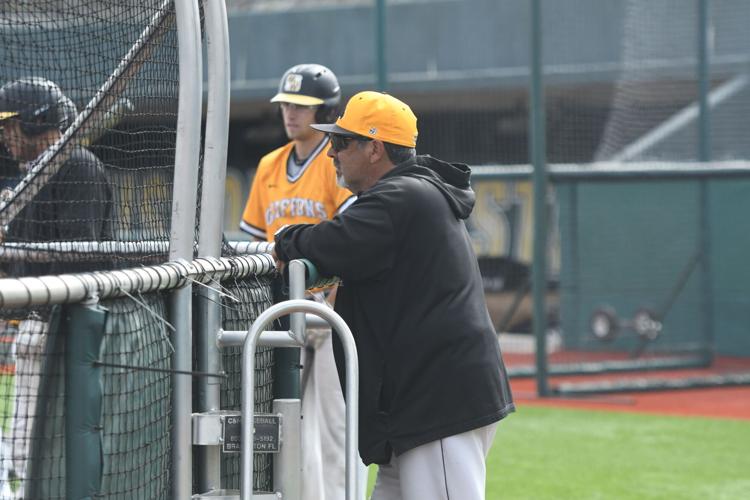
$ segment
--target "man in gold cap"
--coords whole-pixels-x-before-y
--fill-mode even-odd
[[[507,376],[485,301],[478,265],[464,222],[473,209],[475,198],[469,183],[470,173],[468,166],[416,155],[417,119],[407,104],[387,94],[367,91],[351,97],[343,114],[334,124],[316,124],[311,127],[327,133],[332,143],[328,154],[333,160],[340,183],[359,196],[347,210],[330,221],[284,227],[275,234],[275,254],[280,263],[299,258],[309,258],[324,275],[339,276],[341,282],[335,308],[350,327],[355,338],[360,367],[359,448],[363,462],[380,464],[373,500],[476,500],[484,498],[486,469],[485,462],[499,420],[515,410]],[[334,342],[334,351],[342,384],[345,377],[342,346]]]

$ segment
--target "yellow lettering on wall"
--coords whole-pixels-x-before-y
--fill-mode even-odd
[[[506,198],[506,184],[499,182],[483,181],[475,184],[474,188],[476,195],[476,204],[469,223],[470,232],[476,254],[482,256],[504,256],[509,254],[509,233],[510,229],[507,215],[502,209],[499,202]]]

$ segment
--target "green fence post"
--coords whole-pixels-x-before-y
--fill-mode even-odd
[[[300,352],[299,348],[274,348],[274,360],[273,375],[274,379],[273,392],[274,399],[300,399],[300,385],[299,381],[300,371]]]
[[[380,91],[386,91],[388,86],[386,52],[386,0],[376,0],[375,27],[375,39],[376,59],[377,69],[376,67],[377,89]]]
[[[536,376],[538,396],[546,396],[548,392],[546,347],[546,312],[545,295],[547,290],[546,265],[547,205],[546,207],[547,177],[545,155],[545,122],[542,65],[541,0],[531,0],[531,72],[530,99],[531,115],[529,132],[530,140],[530,151],[533,168],[533,195],[534,229],[532,274],[533,318],[533,329],[536,340]]]
[[[699,102],[699,125],[698,152],[699,160],[703,162],[710,161],[711,155],[710,112],[708,95],[710,91],[709,46],[709,0],[698,0],[698,22],[697,71]]]
[[[107,313],[106,309],[96,305],[74,305],[67,308],[65,319],[65,444],[66,470],[66,498],[73,500],[87,500],[93,498],[100,493],[102,481],[103,457],[101,429],[102,401],[103,394],[102,367],[95,364],[99,360]]]
[[[709,104],[710,80],[709,14],[709,0],[698,0],[698,48],[697,74],[699,97],[699,120],[698,157],[701,162],[710,162],[712,156],[710,102]],[[704,352],[705,364],[710,365],[713,360],[714,343],[713,326],[713,302],[711,267],[710,263],[711,257],[709,209],[709,178],[701,178],[700,183],[700,201],[699,205],[700,215],[699,244],[701,248],[701,280],[703,315],[702,325],[706,341],[706,348]]]
[[[301,397],[300,378],[300,348],[274,348],[274,364],[272,369],[273,383],[273,395],[274,399],[298,399]],[[289,294],[284,285],[282,278],[278,277],[272,284],[273,303],[289,300]],[[288,315],[278,319],[276,324],[282,330],[290,330],[290,323]]]

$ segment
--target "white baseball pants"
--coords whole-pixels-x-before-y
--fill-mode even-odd
[[[15,375],[15,395],[14,399],[15,409],[8,439],[11,447],[11,458],[15,475],[21,479],[19,486],[15,493],[15,498],[23,498],[25,484],[27,480],[27,460],[30,450],[41,376],[42,358],[47,338],[49,323],[36,319],[27,319],[20,322],[15,343],[16,366]]]
[[[486,457],[492,444],[497,426],[497,422],[487,426],[427,443],[408,451],[397,457],[393,455],[389,464],[380,465],[374,490],[371,500],[485,500]]]

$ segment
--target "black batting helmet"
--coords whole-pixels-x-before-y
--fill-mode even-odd
[[[320,106],[316,114],[316,120],[325,123],[333,122],[337,117],[341,95],[340,86],[334,73],[326,67],[318,64],[301,64],[292,67],[284,73],[280,82],[277,94],[272,98],[270,102],[284,102],[307,106]]]
[[[50,129],[56,129],[63,131],[72,124],[77,114],[75,104],[64,94],[56,83],[40,77],[27,77],[7,83],[0,88],[0,122],[12,118],[18,119],[21,124],[21,130],[27,135],[36,135]]]

